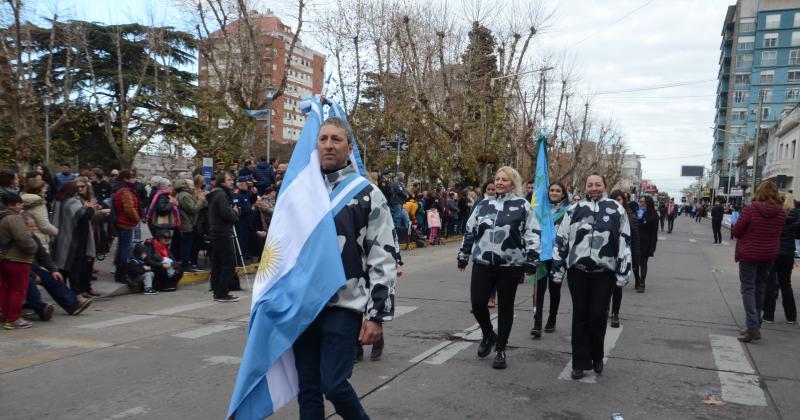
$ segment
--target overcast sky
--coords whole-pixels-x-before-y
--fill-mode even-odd
[[[549,2],[556,8],[556,17],[547,31],[537,38],[539,49],[557,54],[565,50],[575,61],[578,75],[588,91],[600,92],[649,87],[679,82],[688,82],[715,79],[718,71],[721,26],[728,6],[735,0],[562,0]],[[644,176],[671,194],[676,194],[692,180],[679,177],[681,165],[710,165],[715,94],[717,84],[714,80],[680,87],[594,96],[593,108],[604,115],[612,116],[622,130],[630,150],[644,156],[643,163]],[[66,9],[73,18],[117,23],[143,16],[147,5],[156,5],[159,13],[168,13],[173,0],[57,0],[58,8]],[[263,1],[268,5],[273,4],[279,15],[286,13],[286,1],[277,2]]]

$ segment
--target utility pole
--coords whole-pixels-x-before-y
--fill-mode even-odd
[[[758,113],[756,123],[756,134],[754,150],[754,159],[752,181],[752,186],[750,194],[750,200],[752,203],[752,199],[755,189],[758,187],[755,185],[758,174],[759,146],[761,132],[760,129],[762,116],[763,98],[763,94],[760,90],[759,92]]]

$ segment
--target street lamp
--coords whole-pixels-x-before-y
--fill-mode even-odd
[[[43,101],[45,116],[45,166],[49,165],[50,161],[50,140],[49,117],[49,109],[51,102],[49,96],[44,96]]]

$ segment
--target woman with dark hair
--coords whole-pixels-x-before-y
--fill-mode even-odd
[[[788,193],[781,193],[785,215],[785,222],[780,237],[779,255],[775,261],[771,273],[767,279],[763,308],[763,322],[773,323],[777,298],[780,291],[786,322],[794,325],[797,320],[797,311],[791,283],[791,276],[794,264],[794,257],[796,250],[795,238],[800,237],[800,210],[795,207],[794,195]]]
[[[648,259],[654,256],[658,238],[658,215],[655,209],[655,203],[651,196],[644,196],[639,199],[639,210],[637,213],[637,217],[640,242],[639,278],[636,287],[637,293],[644,293],[646,278],[648,271]]]
[[[0,170],[0,197],[5,194],[19,194],[19,178],[18,173],[14,171],[9,169]]]
[[[92,291],[90,283],[91,269],[95,252],[94,239],[91,230],[91,221],[94,215],[96,202],[92,199],[83,202],[79,197],[78,181],[67,181],[62,184],[55,198],[53,216],[53,223],[59,230],[59,235],[51,243],[53,259],[60,271],[69,281],[70,287],[75,293],[87,298],[98,295]],[[87,182],[80,185],[80,190],[91,188]]]
[[[544,278],[537,279],[534,300],[535,306],[537,309],[534,314],[534,325],[530,332],[534,338],[540,338],[542,331],[542,318],[544,299],[544,295],[549,288],[550,292],[549,305],[549,316],[544,328],[544,332],[550,333],[555,331],[556,321],[561,295],[561,279],[556,279],[549,273],[552,266],[552,259],[545,262],[548,275]],[[569,203],[567,191],[564,185],[559,182],[554,182],[550,184],[548,191],[548,196],[553,217],[554,231],[557,231],[566,214],[572,208]]]
[[[617,201],[626,211],[630,227],[631,249],[632,270],[634,275],[635,284],[639,285],[640,279],[639,271],[640,269],[640,251],[641,247],[639,226],[636,217],[628,200],[629,195],[619,190],[614,190],[609,197]],[[610,322],[611,328],[618,328],[620,324],[618,315],[621,307],[622,289],[624,287],[617,284],[612,293],[612,300]]]
[[[780,201],[777,185],[771,181],[764,181],[758,188],[752,202],[742,209],[739,219],[733,226],[733,235],[737,238],[735,258],[739,265],[740,288],[746,317],[746,329],[742,330],[738,339],[743,342],[749,342],[761,339],[760,329],[762,321],[761,316],[767,277],[773,263],[779,255],[780,243],[780,236],[784,223],[785,213]]]
[[[553,277],[562,278],[566,275],[573,303],[572,332],[571,336],[572,354],[572,379],[582,379],[585,370],[593,369],[598,375],[603,371],[604,343],[609,302],[615,285],[627,285],[631,267],[631,248],[630,225],[626,209],[616,201],[607,197],[605,178],[595,173],[588,176],[585,182],[586,199],[576,204],[572,210],[565,215],[557,234],[553,265]]]

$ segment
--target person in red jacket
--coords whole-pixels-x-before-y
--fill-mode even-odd
[[[746,316],[746,327],[738,338],[742,343],[760,339],[761,316],[767,277],[773,262],[778,257],[780,236],[784,221],[784,213],[777,186],[773,181],[764,181],[758,188],[751,204],[743,209],[737,222],[733,225],[732,234],[738,239],[735,251],[735,259],[739,264],[739,272],[741,293]]]
[[[128,261],[131,256],[131,250],[134,230],[139,223],[141,215],[141,206],[138,195],[135,188],[135,178],[130,170],[122,170],[119,175],[120,183],[115,187],[115,191],[112,195],[112,207],[115,214],[115,225],[118,237],[118,245],[115,260],[116,267],[115,274],[115,281],[128,284],[129,286],[133,287],[127,276]]]

